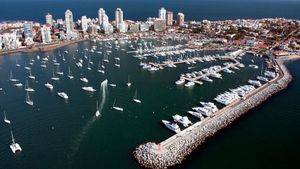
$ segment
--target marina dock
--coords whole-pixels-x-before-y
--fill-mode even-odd
[[[241,116],[247,112],[251,109],[257,106],[262,103],[274,94],[286,88],[288,84],[292,78],[288,71],[281,60],[273,60],[274,64],[280,69],[276,77],[267,83],[256,89],[252,92],[245,96],[245,97],[234,102],[215,113],[212,117],[200,121],[165,140],[157,144],[158,143],[149,142],[138,146],[134,152],[134,156],[137,160],[143,167],[152,168],[166,168],[181,163],[190,153],[204,142],[208,138],[212,136],[221,129],[229,125]]]

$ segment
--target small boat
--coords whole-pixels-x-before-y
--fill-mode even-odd
[[[191,81],[187,83],[186,82],[185,87],[191,87],[195,85],[195,83]]]
[[[116,84],[110,83],[112,84],[107,84],[112,87],[116,87]]]
[[[74,77],[71,72],[70,67],[68,69],[68,77],[69,79],[73,79]]]
[[[31,68],[27,66],[26,67],[26,63],[25,61],[25,66],[23,67],[27,70],[30,70]]]
[[[10,71],[10,74],[9,81],[14,82],[20,81],[17,79],[13,78],[12,71]]]
[[[22,150],[21,146],[17,143],[15,141],[12,130],[11,132],[12,144],[10,146],[11,149],[14,154],[18,152],[21,152]]]
[[[85,91],[91,92],[95,92],[97,90],[95,89],[94,88],[89,86],[90,87],[83,87],[81,88]]]
[[[115,98],[112,108],[118,111],[123,111],[123,108],[115,106],[116,102],[116,100]]]
[[[137,96],[137,91],[136,89],[135,94],[133,98],[133,101],[137,103],[141,103],[141,99],[140,101]]]
[[[46,64],[39,65],[43,68],[46,68],[47,67]]]
[[[20,67],[20,63],[19,65],[17,58],[16,60],[16,67]]]
[[[96,105],[96,109],[95,116],[98,117],[101,115],[99,110],[98,101],[97,101]]]
[[[131,86],[130,77],[129,75],[128,77],[128,81],[126,85],[129,87]]]
[[[25,99],[26,104],[31,105],[29,106],[33,106],[33,102],[30,98],[28,91],[26,94],[26,101]]]
[[[57,67],[57,70],[56,74],[61,75],[65,74],[61,71],[60,70],[59,64]]]
[[[4,122],[8,124],[11,124],[11,121],[7,119],[5,110],[3,113],[4,113]]]
[[[189,118],[185,116],[183,117],[177,114],[173,116],[172,116],[175,122],[181,123],[184,127],[187,127],[193,123],[188,119]]]
[[[35,80],[35,76],[32,75],[31,70],[30,68],[29,73],[29,74],[28,78],[34,80]]]
[[[48,89],[52,90],[53,89],[53,85],[51,85],[51,84],[47,82],[45,85]]]
[[[179,127],[176,123],[172,123],[166,120],[162,120],[162,123],[169,129],[175,132],[175,133],[179,133],[181,131]]]
[[[28,79],[27,81],[26,79],[25,90],[25,91],[30,92],[34,92],[35,90],[29,87]]]
[[[67,100],[69,98],[67,94],[63,92],[59,92],[57,93],[58,95],[59,96],[64,99]]]
[[[21,83],[17,83],[13,85],[16,87],[22,87],[24,85]]]
[[[58,81],[59,79],[59,77],[56,77],[54,73],[54,72],[53,70],[53,75],[51,79],[55,81]]]
[[[79,79],[81,80],[81,81],[85,83],[88,83],[88,79],[84,77]]]
[[[184,84],[185,80],[185,79],[182,78],[178,80],[174,83],[177,85],[181,85]]]

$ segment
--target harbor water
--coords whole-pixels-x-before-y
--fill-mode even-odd
[[[109,56],[110,63],[105,64],[105,75],[97,72],[98,62],[103,58],[103,54],[86,52],[84,48],[91,49],[93,45],[97,47],[96,51],[106,51],[105,43],[85,42],[67,46],[50,52],[6,55],[0,57],[1,69],[0,73],[2,90],[1,95],[1,111],[6,111],[6,115],[13,125],[1,123],[0,134],[1,168],[92,168],[96,167],[107,168],[139,168],[131,153],[138,144],[150,141],[159,142],[174,134],[161,124],[162,119],[171,120],[171,116],[175,114],[186,115],[186,111],[199,104],[199,101],[211,101],[218,94],[235,87],[246,84],[248,79],[253,79],[261,73],[261,68],[264,64],[262,59],[248,54],[243,57],[241,61],[246,66],[232,74],[222,73],[224,79],[213,79],[214,83],[206,82],[200,86],[196,85],[189,89],[183,86],[177,86],[173,83],[179,78],[180,74],[202,69],[215,65],[222,65],[223,61],[215,61],[200,63],[192,66],[184,64],[179,65],[175,68],[168,68],[154,72],[145,71],[139,67],[140,60],[134,58],[132,53],[126,53],[129,49],[129,43],[120,44],[120,49],[116,50],[112,42],[112,52]],[[298,131],[297,124],[297,100],[292,98],[297,97],[297,67],[296,62],[289,64],[292,75],[296,76],[288,89],[278,94],[265,103],[248,114],[239,121],[213,138],[194,152],[190,158],[182,164],[181,168],[217,168],[224,166],[239,168],[250,162],[252,168],[270,165],[265,159],[275,159],[280,158],[287,165],[293,165],[288,159],[295,157],[295,142],[298,137],[292,133]],[[33,108],[25,103],[25,89],[15,87],[8,81],[10,72],[24,84],[28,75],[28,71],[24,69],[25,64],[31,68],[36,80],[29,80],[29,86],[36,91],[29,94],[34,103]],[[100,83],[107,78],[109,83],[115,83],[116,87],[108,86],[107,97],[100,117],[95,118],[96,106],[96,101],[101,102]],[[15,155],[8,149],[11,141],[9,129],[13,130],[16,141],[21,145],[23,150],[20,154]],[[59,81],[54,82],[50,80],[56,69],[51,61],[54,55],[60,64],[60,70],[64,72]],[[97,91],[92,94],[81,90],[82,86],[93,86]],[[66,92],[70,97],[66,102],[56,94],[61,91]],[[40,67],[41,59],[50,55],[46,68]],[[132,99],[136,90],[142,104],[133,103]],[[200,51],[199,56],[203,55],[224,54],[224,52],[211,51],[205,53]],[[74,63],[80,58],[84,60],[84,68],[80,69]],[[111,108],[116,98],[116,105],[125,109],[122,113]],[[88,71],[85,56],[90,57],[93,64]],[[49,91],[44,85],[47,81],[54,85],[53,91]],[[120,68],[114,66],[114,57],[120,57]],[[74,77],[72,81],[67,76],[69,66]],[[256,69],[247,66],[253,61],[260,68]],[[86,84],[78,79],[84,76],[90,81]],[[243,156],[244,162],[232,160]],[[127,87],[128,75],[132,86]],[[290,154],[290,158],[279,154],[273,155],[280,152],[286,155]],[[66,61],[59,57],[59,53],[63,54]],[[31,59],[35,60],[33,65],[28,65]],[[197,119],[190,116],[189,117],[194,123]],[[16,59],[21,66],[15,67]],[[35,58],[40,55],[40,61]],[[153,41],[153,45],[160,42]],[[215,159],[221,163],[214,163]],[[271,165],[275,168],[280,165]],[[63,53],[66,49],[69,53]]]

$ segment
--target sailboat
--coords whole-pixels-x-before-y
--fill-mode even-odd
[[[53,70],[53,75],[51,79],[55,81],[59,80],[59,78],[55,76],[55,74]]]
[[[109,63],[108,57],[105,53],[103,61],[107,63]]]
[[[27,81],[26,79],[25,90],[25,91],[30,92],[34,92],[35,90],[29,87],[28,79]]]
[[[53,89],[53,85],[47,82],[45,85],[45,87],[46,87],[51,90]]]
[[[11,132],[12,144],[11,143],[10,147],[13,153],[15,153],[19,151],[23,151],[22,150],[21,146],[17,143],[15,141],[12,130]]]
[[[117,60],[116,60],[114,65],[119,68],[120,66],[120,65]]]
[[[32,75],[31,70],[30,68],[29,73],[29,77],[28,75],[29,79],[35,80],[35,76]]]
[[[26,95],[26,100],[25,101],[28,105],[33,106],[33,102],[30,98],[28,91]]]
[[[130,87],[131,86],[130,77],[128,74],[128,79],[127,86]]]
[[[123,108],[115,106],[116,102],[116,100],[115,98],[112,108],[119,111],[123,111]]]
[[[137,94],[137,90],[136,88],[135,94],[133,98],[133,101],[137,103],[141,103],[141,100],[138,99]]]
[[[62,60],[65,61],[66,60],[63,54],[62,56]]]
[[[90,70],[91,70],[90,64],[89,60],[88,62],[87,69]]]
[[[4,122],[8,124],[11,124],[10,120],[8,120],[6,116],[6,112],[4,110]]]
[[[71,72],[70,68],[69,66],[68,73],[68,77],[69,79],[73,79],[74,77]]]
[[[14,78],[13,79],[12,71],[10,71],[10,76],[9,81],[13,82],[17,82],[19,80]]]
[[[63,75],[64,74],[61,70],[60,72],[60,68],[58,64],[57,68],[57,72],[55,72],[59,75]]]
[[[20,67],[20,64],[18,63],[18,59],[16,59],[16,67]]]
[[[96,117],[100,116],[100,113],[98,105],[98,101],[97,100],[96,106],[96,110],[95,115]]]
[[[105,72],[103,69],[104,69],[103,66],[102,64],[101,66],[101,62],[99,60],[98,68],[97,72],[104,74]],[[101,67],[103,68],[102,70]]]
[[[30,70],[31,68],[27,66],[26,61],[24,67],[26,70]]]

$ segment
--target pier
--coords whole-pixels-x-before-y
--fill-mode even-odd
[[[279,68],[277,76],[273,79],[242,98],[221,109],[212,116],[200,121],[165,140],[159,143],[148,142],[137,147],[133,153],[136,159],[143,167],[150,168],[165,168],[179,164],[195,149],[199,146],[208,138],[212,136],[221,129],[229,125],[251,109],[257,106],[266,100],[274,94],[286,88],[288,84],[292,78],[285,66],[282,60],[273,60],[274,64]]]
[[[240,64],[240,62],[234,59],[231,59],[236,63],[231,63],[213,72],[208,72],[199,76],[192,78],[184,77],[180,77],[188,81],[191,81],[196,83],[197,84],[201,84],[199,85],[203,84],[203,82],[199,80],[205,77],[208,77],[212,75],[212,73],[217,73],[223,71],[224,69],[228,69],[236,66],[239,64]]]

